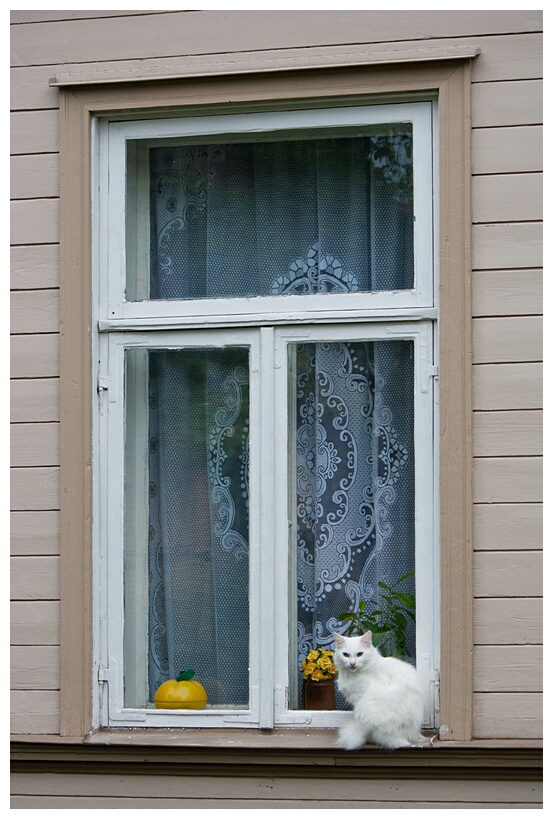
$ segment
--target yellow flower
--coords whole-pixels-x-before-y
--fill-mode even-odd
[[[313,648],[307,655],[306,659],[302,659],[301,670],[303,678],[319,681],[332,679],[337,673],[337,669],[332,660],[334,653],[331,649]]]
[[[306,664],[305,668],[302,668],[302,674],[305,679],[309,678],[309,677],[316,669],[317,668],[315,663],[314,662],[310,662]]]

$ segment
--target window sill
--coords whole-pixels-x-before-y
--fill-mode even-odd
[[[435,741],[432,746],[388,751],[368,745],[357,751],[343,751],[334,746],[336,733],[333,729],[284,729],[261,731],[246,729],[187,729],[161,730],[139,729],[106,729],[94,732],[83,739],[55,737],[18,736],[12,738],[12,767],[20,771],[83,773],[105,770],[111,774],[137,773],[151,775],[172,773],[180,775],[210,776],[276,776],[347,778],[426,778],[498,780],[503,779],[540,781],[542,774],[542,742],[538,740],[474,740],[469,742]]]

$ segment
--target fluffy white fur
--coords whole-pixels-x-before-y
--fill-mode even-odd
[[[354,750],[369,742],[391,749],[428,742],[419,732],[423,718],[423,692],[416,669],[408,663],[394,658],[382,657],[377,648],[373,646],[371,631],[361,636],[345,637],[334,633],[336,647],[334,661],[339,670],[337,683],[338,688],[353,707],[353,713],[347,724],[340,729],[339,745],[346,750]]]

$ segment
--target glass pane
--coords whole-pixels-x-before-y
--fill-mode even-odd
[[[125,706],[143,707],[152,702],[159,684],[191,668],[208,694],[208,708],[248,708],[249,696],[249,558],[248,472],[249,452],[249,378],[248,349],[238,347],[219,349],[159,350],[128,350],[126,365],[127,411],[126,415],[125,572]]]
[[[333,632],[346,634],[351,622],[339,620],[339,614],[359,611],[359,604],[365,602],[369,615],[374,609],[387,610],[380,581],[392,586],[406,574],[414,571],[414,547],[413,346],[411,341],[341,342],[290,345],[290,386],[293,408],[290,457],[293,491],[291,518],[297,521],[295,540],[291,545],[295,566],[292,621],[297,631],[297,651],[291,658],[291,677],[295,682],[294,698],[298,708],[302,707],[302,661],[313,648],[333,649]],[[388,633],[379,647],[384,654],[398,653],[415,661],[415,626],[409,615],[404,615],[406,629]],[[414,576],[399,583],[397,591],[414,594]],[[337,708],[345,708],[344,700],[337,693]],[[380,626],[385,627],[384,618],[375,614]],[[377,642],[375,627],[363,629],[372,631]]]
[[[252,142],[223,140],[216,144],[167,144],[157,147],[141,142],[129,143],[127,259],[128,267],[127,299],[193,299],[287,294],[340,293],[412,288],[414,284],[412,124],[404,123],[358,128],[355,136],[337,136]]]

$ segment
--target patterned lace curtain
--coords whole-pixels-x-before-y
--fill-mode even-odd
[[[355,611],[361,601],[368,602],[377,596],[379,580],[391,584],[404,574],[414,570],[414,491],[413,424],[413,364],[411,343],[404,341],[375,341],[307,344],[297,346],[296,424],[297,432],[296,457],[298,623],[298,665],[313,646],[333,647],[333,632],[346,633],[348,624],[337,619],[342,612]],[[409,651],[414,656],[414,632],[413,628],[409,637]],[[338,696],[338,707],[345,707],[342,698]]]
[[[155,299],[189,299],[401,289],[413,287],[413,232],[410,128],[395,128],[368,137],[168,147],[150,150],[152,237],[150,294]],[[150,353],[150,697],[160,682],[191,666],[206,686],[211,703],[247,704],[248,670],[248,414],[247,355],[239,350]],[[314,644],[330,645],[332,630],[344,631],[337,614],[374,595],[379,579],[391,582],[413,568],[413,371],[411,343],[399,341],[297,345],[296,353],[296,421],[298,658]]]

